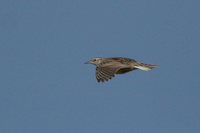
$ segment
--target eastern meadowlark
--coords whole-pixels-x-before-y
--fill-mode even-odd
[[[96,66],[96,78],[98,82],[102,82],[107,81],[111,79],[116,75],[114,74],[123,74],[129,72],[133,70],[139,69],[141,70],[148,71],[156,67],[158,65],[146,64],[142,63],[137,61],[133,59],[120,57],[114,57],[110,58],[94,58],[84,64],[92,64]]]

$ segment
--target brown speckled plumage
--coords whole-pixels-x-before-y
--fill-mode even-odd
[[[96,78],[98,82],[102,82],[107,81],[111,79],[116,75],[114,74],[123,74],[134,70],[139,69],[146,71],[153,69],[153,68],[157,66],[155,65],[141,63],[133,59],[120,57],[115,57],[111,58],[95,58],[85,63],[89,64],[93,64],[96,65]]]

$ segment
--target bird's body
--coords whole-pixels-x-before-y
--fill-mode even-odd
[[[155,65],[141,63],[133,59],[121,57],[114,57],[110,58],[95,58],[87,62],[87,63],[96,65],[96,78],[98,82],[102,82],[107,81],[113,77],[116,75],[114,74],[123,74],[134,70],[139,69],[146,71],[153,69],[153,68],[157,66]]]

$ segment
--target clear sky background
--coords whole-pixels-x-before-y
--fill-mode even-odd
[[[200,0],[0,0],[0,133],[200,133],[200,59]],[[94,57],[113,57],[119,56],[132,58],[147,63],[158,64],[160,67],[148,72],[136,71],[122,75],[117,76],[107,83],[97,83],[95,77],[95,67],[91,65],[86,65],[83,63]]]

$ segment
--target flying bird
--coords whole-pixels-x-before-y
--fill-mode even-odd
[[[111,79],[117,74],[122,74],[135,70],[139,69],[144,71],[148,71],[151,70],[157,66],[158,65],[146,64],[142,63],[137,61],[133,59],[121,57],[112,57],[110,58],[94,58],[85,63],[86,64],[92,64],[96,66],[96,78],[98,82],[102,82],[107,81]]]

